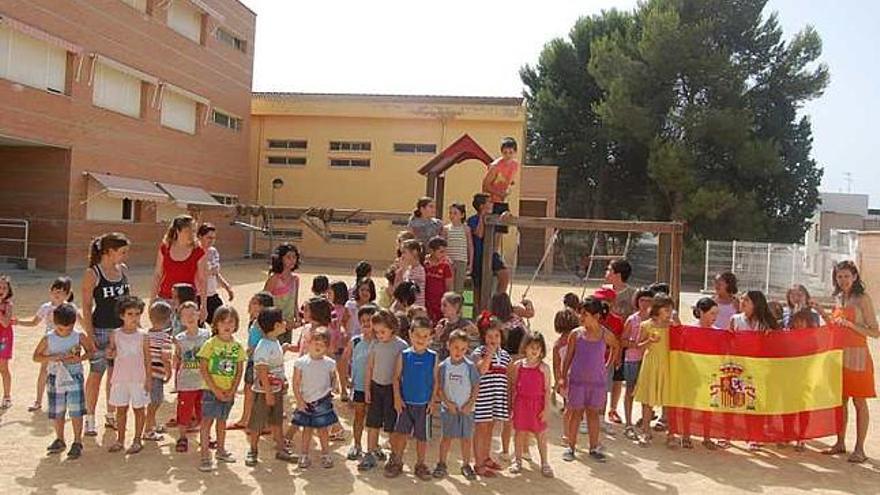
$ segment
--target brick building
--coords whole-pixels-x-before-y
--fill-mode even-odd
[[[126,232],[134,242],[130,264],[149,264],[155,257],[155,250],[168,219],[186,210],[208,220],[227,224],[228,210],[224,205],[248,199],[251,177],[248,159],[250,103],[256,15],[236,0],[0,0],[0,237],[1,255],[22,256],[22,245],[13,241],[22,235],[19,226],[28,223],[28,254],[41,269],[64,270],[84,266],[89,238],[100,233],[115,230]],[[236,229],[221,229],[219,248],[231,257],[243,252],[245,235]]]

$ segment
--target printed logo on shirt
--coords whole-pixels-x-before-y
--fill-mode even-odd
[[[115,286],[106,286],[101,288],[103,297],[108,299],[122,296],[128,293],[129,287],[128,283]]]

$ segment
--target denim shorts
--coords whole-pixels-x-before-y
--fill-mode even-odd
[[[103,375],[107,368],[112,366],[112,360],[106,359],[106,351],[110,340],[110,336],[115,329],[105,328],[94,328],[94,338],[96,349],[90,360],[90,365],[89,372]]]
[[[395,428],[395,433],[399,433],[407,435],[411,435],[418,441],[426,442],[428,440],[427,425],[427,405],[411,405],[407,404],[404,409],[398,416]]]
[[[338,422],[338,418],[334,410],[332,400],[332,395],[329,394],[324,397],[308,404],[304,410],[295,410],[292,420],[292,424],[300,427],[318,429],[328,427]]]
[[[624,375],[627,389],[631,390],[634,389],[637,383],[642,361],[628,361],[624,363]]]
[[[210,390],[204,390],[202,396],[202,418],[211,418],[221,420],[227,420],[231,411],[234,401],[234,400],[227,402],[220,401]]]
[[[244,384],[254,384],[255,380],[255,366],[254,361],[248,359],[244,373]]]
[[[164,403],[164,387],[165,383],[163,379],[160,378],[150,377],[151,382],[150,399],[150,404],[158,405]]]

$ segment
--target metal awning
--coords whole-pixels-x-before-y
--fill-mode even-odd
[[[148,180],[112,175],[104,173],[86,172],[84,173],[97,182],[103,189],[101,193],[113,198],[160,202],[166,202],[170,200],[169,195],[157,186],[155,183]]]
[[[203,189],[196,187],[164,183],[157,183],[158,186],[168,194],[174,202],[183,207],[190,206],[213,207],[226,207],[220,203],[216,199]]]
[[[35,27],[15,19],[5,14],[0,13],[0,24],[5,25],[10,28],[26,35],[67,51],[78,55],[82,53],[83,49],[80,45],[70,42],[62,38],[55,36]]]

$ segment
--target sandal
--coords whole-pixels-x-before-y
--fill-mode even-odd
[[[610,411],[607,416],[610,423],[618,424],[622,424],[623,422],[619,415],[616,411]]]
[[[805,452],[806,450],[806,446],[805,442],[801,441],[797,441],[795,445],[794,450],[799,453]]]
[[[290,450],[284,449],[276,452],[275,459],[286,462],[295,462],[298,460],[298,456],[293,453]],[[256,453],[253,454],[256,456]]]
[[[227,425],[226,430],[241,430],[246,429],[246,425],[242,423],[238,422]]]
[[[641,447],[650,447],[652,443],[653,437],[649,435],[643,435],[639,437],[638,441],[638,445]]]
[[[332,457],[328,454],[323,454],[320,459],[320,463],[321,467],[326,469],[334,467],[333,466],[333,461]],[[402,466],[401,464],[400,469],[402,472]]]
[[[246,454],[244,464],[248,467],[255,467],[258,463],[258,455],[256,451],[249,450]],[[278,454],[276,454],[277,459]]]
[[[142,451],[143,449],[143,445],[139,442],[141,441],[137,441],[132,443],[132,444],[126,452],[127,455],[133,455],[138,453]]]
[[[150,430],[145,436],[144,434],[143,440],[148,441],[154,441],[158,442],[163,440],[164,438],[163,436],[158,433],[154,430]]]
[[[41,403],[37,402],[35,402],[30,406],[28,407],[27,411],[30,412],[36,412],[41,411],[42,407]]]
[[[713,442],[710,440],[705,440],[701,443],[703,447],[708,450],[713,451],[718,449],[718,445],[717,445]]]
[[[105,425],[104,425],[106,429],[116,430],[117,428],[117,424],[115,416],[110,415],[106,415],[105,418]]]
[[[824,455],[832,455],[845,454],[846,450],[844,446],[835,445],[827,449],[820,451]]]
[[[555,475],[550,465],[544,464],[546,465],[542,465],[541,470],[542,475],[546,478],[553,478]]]
[[[179,453],[186,453],[188,450],[188,439],[186,438],[181,438],[177,440],[175,447],[175,451]]]
[[[511,464],[509,468],[509,472],[512,474],[519,474],[523,471],[522,462],[519,460],[514,460]]]
[[[653,427],[654,432],[663,432],[667,430],[668,426],[666,423],[666,421],[661,418],[661,419],[657,421]]]
[[[8,409],[12,407],[12,402],[11,397],[4,397],[0,403],[0,409]]]
[[[475,470],[474,470],[477,475],[483,477],[488,478],[492,478],[496,477],[495,471],[491,470],[487,466],[483,465],[484,466],[477,466]]]
[[[866,455],[862,453],[853,452],[848,458],[846,462],[857,464],[865,463],[868,459]]]
[[[446,463],[438,463],[435,467],[432,474],[433,478],[440,479],[445,478],[448,474],[448,469]]]
[[[681,441],[681,447],[685,449],[693,449],[694,447],[691,439],[689,438],[683,438]]]
[[[432,479],[432,473],[428,466],[422,463],[415,466],[413,471],[416,477],[417,477],[423,481],[427,481]]]
[[[124,445],[118,442],[116,442],[108,448],[108,452],[113,453],[115,453],[120,452],[124,450]]]
[[[493,459],[491,458],[490,458],[485,461],[483,465],[488,468],[494,471],[501,471],[503,468],[500,464]]]

